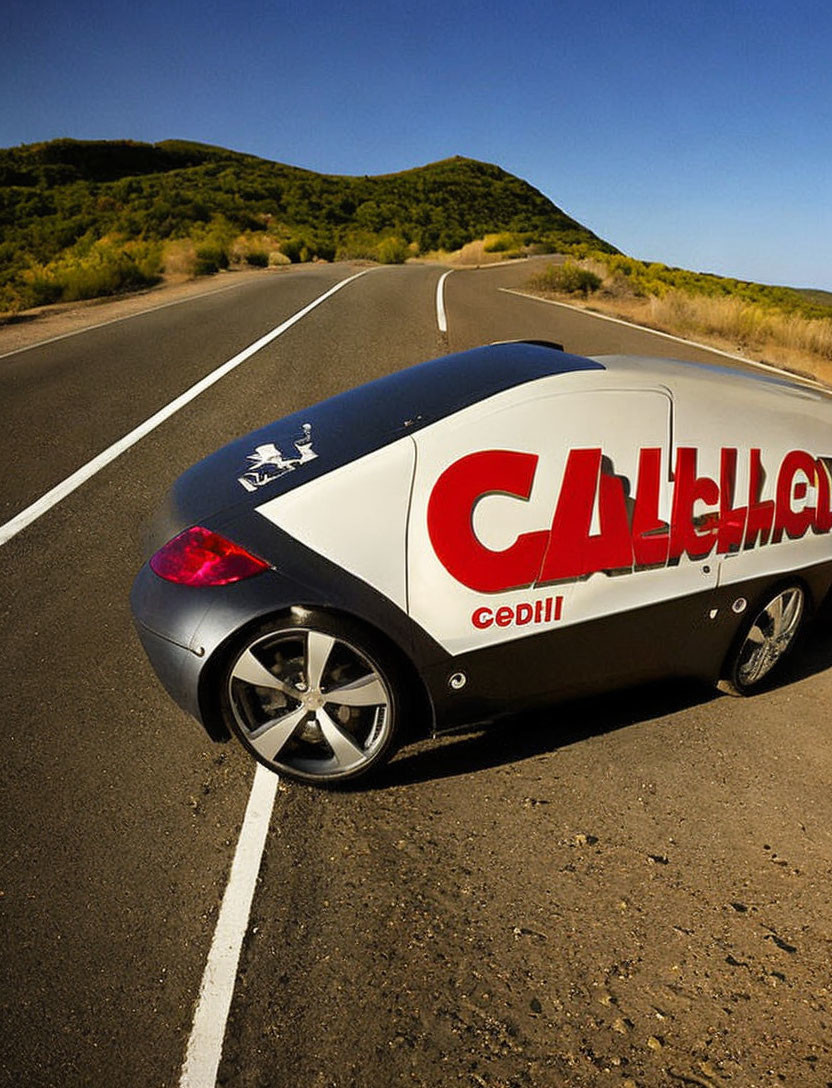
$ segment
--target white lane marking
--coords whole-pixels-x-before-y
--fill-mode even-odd
[[[614,323],[672,341],[690,346],[761,369],[766,370],[793,381],[809,385],[824,391],[828,391],[828,386],[809,377],[739,355],[727,352],[705,344],[687,339],[608,315],[586,310],[576,306],[509,288],[497,288],[502,292],[560,307],[597,319]]]
[[[341,281],[275,328],[202,379],[129,433],[113,444],[0,527],[0,546],[6,543],[18,533],[40,517],[106,466],[235,368],[273,341],[338,291],[370,270],[365,269]]]
[[[248,925],[252,901],[277,790],[278,776],[258,763],[252,787],[200,988],[199,996],[179,1084],[181,1088],[215,1088],[216,1080],[237,973],[242,944]]]
[[[437,283],[436,298],[436,310],[438,327],[440,332],[447,333],[447,317],[444,302],[444,285],[447,277],[455,270],[451,269],[442,274]]]

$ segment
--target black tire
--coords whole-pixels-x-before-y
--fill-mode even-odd
[[[772,588],[743,627],[739,637],[727,660],[719,688],[729,694],[743,696],[753,693],[779,669],[797,642],[807,611],[807,595],[803,586],[795,582]]]
[[[354,781],[378,771],[392,755],[402,733],[403,673],[393,654],[373,632],[352,621],[321,612],[298,611],[295,616],[275,618],[248,632],[231,657],[222,681],[221,698],[224,716],[232,732],[258,761],[281,776],[320,786],[332,786]]]

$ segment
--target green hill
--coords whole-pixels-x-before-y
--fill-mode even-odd
[[[162,272],[171,241],[189,245],[193,272],[215,271],[235,255],[264,265],[275,251],[292,260],[367,257],[397,262],[412,254],[454,249],[489,234],[500,234],[496,248],[533,247],[546,251],[582,246],[616,252],[530,185],[494,165],[459,157],[390,175],[356,177],[326,175],[216,147],[180,141],[158,143],[60,140],[0,150],[0,309],[15,309],[52,301],[113,293],[154,281]]]
[[[821,306],[832,307],[832,292],[826,291],[820,289],[798,288],[799,293],[811,302]]]

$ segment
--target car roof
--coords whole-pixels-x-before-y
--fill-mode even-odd
[[[588,358],[564,352],[558,345],[537,341],[510,341],[445,355],[396,372],[327,399],[238,438],[193,466],[175,482],[169,498],[172,522],[183,525],[243,505],[257,505],[503,392],[545,379],[559,385],[558,378],[587,372],[601,387],[622,377],[638,386],[655,385],[673,394],[688,392],[695,400],[714,395],[709,387],[718,382],[725,394],[741,396],[756,390],[763,401],[774,395],[824,401],[829,395],[807,386],[765,374],[661,358],[613,355]],[[315,457],[303,463],[301,471],[288,471],[269,480],[265,486],[246,490],[240,481],[261,449],[273,449],[293,457],[297,439],[310,442]]]
[[[805,397],[822,400],[828,398],[832,393],[828,387],[808,377],[788,374],[766,364],[749,361],[742,367],[690,361],[664,357],[612,354],[592,357],[611,374],[650,380],[668,387],[718,382],[724,386],[729,386],[776,390],[780,395],[787,391]]]
[[[559,346],[543,342],[519,341],[491,345],[432,359],[344,392],[278,420],[231,442],[187,470],[176,482],[170,497],[182,523],[244,502],[257,503],[276,496],[489,397],[542,378],[585,371],[604,371],[604,363],[564,352]],[[250,466],[251,456],[256,449],[272,445],[290,455],[307,426],[316,457],[303,465],[303,472],[288,472],[248,496],[238,481]]]

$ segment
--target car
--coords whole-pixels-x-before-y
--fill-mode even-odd
[[[434,359],[349,390],[235,440],[189,469],[174,483],[156,526],[158,548],[136,577],[131,602],[140,639],[165,689],[219,741],[235,735],[256,760],[282,775],[319,786],[337,785],[378,771],[403,742],[518,713],[542,704],[669,677],[694,677],[746,695],[766,684],[791,650],[807,617],[829,597],[832,584],[832,395],[819,388],[747,371],[641,357],[581,357],[541,341],[494,344]]]

